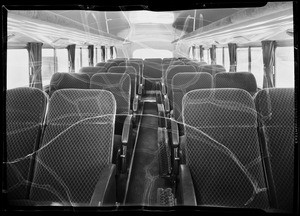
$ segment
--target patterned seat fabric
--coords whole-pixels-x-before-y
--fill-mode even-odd
[[[172,89],[172,79],[175,75],[179,73],[183,73],[196,72],[196,68],[194,66],[188,65],[176,65],[174,66],[170,66],[166,71],[164,78],[164,82],[167,88],[167,92],[169,100],[171,105],[173,100]]]
[[[186,64],[182,61],[178,60],[176,61],[172,61],[171,60],[170,65],[184,65]]]
[[[200,64],[198,68],[198,72],[205,72],[209,73],[213,76],[218,73],[221,72],[226,72],[225,68],[221,65],[212,65]]]
[[[143,77],[146,78],[154,78],[158,79],[162,77],[162,64],[157,62],[148,61],[144,61],[144,66]]]
[[[122,63],[126,61],[126,59],[124,58],[120,58],[116,59],[109,59],[108,62],[113,62],[117,64],[117,65],[121,65],[119,64]]]
[[[122,130],[124,121],[126,117],[129,113],[130,108],[130,104],[131,84],[129,75],[125,74],[107,73],[99,73],[92,76],[91,80],[90,89],[102,89],[107,90],[113,93],[114,96],[117,104],[116,112],[117,116],[116,117],[115,134],[120,135],[122,134]]]
[[[138,71],[136,71],[134,67],[130,66],[113,66],[115,67],[111,67],[108,71],[108,73],[128,74],[130,78],[131,84],[131,97],[130,104],[132,107],[133,100],[135,96],[137,91],[138,79]]]
[[[243,89],[247,91],[252,95],[254,95],[257,91],[257,85],[255,77],[252,73],[248,72],[221,72],[216,74],[214,79],[215,83],[215,88],[238,88]]]
[[[111,92],[103,90],[62,89],[55,92],[50,100],[47,118],[47,126],[45,130],[42,143],[37,153],[33,183],[30,192],[30,199],[37,202],[57,202],[64,205],[89,204],[91,198],[94,190],[95,186],[101,177],[101,172],[107,165],[111,163],[112,153],[115,114],[116,108],[116,103],[113,95]]]
[[[97,66],[105,67],[106,69],[106,71],[108,71],[110,67],[117,66],[119,65],[115,62],[101,62],[99,63],[98,63],[94,66],[98,67]]]
[[[30,182],[32,181],[32,172],[34,160],[33,159],[35,155],[33,154],[39,145],[42,127],[45,115],[47,102],[47,95],[39,89],[26,87],[11,89],[6,91],[6,136],[7,182],[8,200],[17,199],[28,199],[29,195]]]
[[[76,89],[89,89],[89,86],[90,78],[88,74],[76,73],[62,73],[58,72],[53,74],[51,79],[50,84],[49,96],[53,96],[52,95],[56,90],[63,89],[71,88]]]
[[[138,85],[142,84],[142,72],[143,66],[142,64],[135,61],[125,61],[127,62],[123,62],[118,65],[121,66],[133,67],[137,73],[137,81],[136,86],[137,84],[136,90],[138,89]]]
[[[268,178],[272,178],[274,185],[277,202],[277,207],[278,209],[291,212],[293,209],[294,178],[294,144],[295,146],[294,137],[294,88],[269,88],[259,91],[255,96],[255,103],[258,114],[258,118],[260,119],[260,127],[264,130],[260,130],[264,141],[262,144],[266,146],[269,152],[267,153],[270,161],[271,170],[272,176],[268,176]]]
[[[79,71],[79,73],[85,73],[89,75],[90,77],[96,73],[100,73],[105,72],[107,71],[105,67],[95,66],[97,67],[82,67]]]
[[[144,63],[147,62],[154,62],[159,64],[163,64],[162,63],[163,60],[160,58],[146,58],[145,60],[144,58]]]
[[[183,98],[183,122],[185,125],[186,139],[186,143],[183,147],[186,155],[186,162],[190,169],[196,194],[197,204],[203,206],[217,206],[266,209],[270,207],[265,183],[257,130],[257,117],[253,99],[249,93],[240,89],[203,89],[188,92]]]
[[[212,88],[213,86],[213,80],[212,76],[208,73],[200,72],[194,72],[192,73],[179,73],[174,76],[172,80],[173,103],[172,108],[173,106],[174,119],[179,122],[182,122],[182,115],[181,117],[182,109],[182,99],[185,94],[191,90],[200,89]],[[179,135],[182,136],[183,134],[183,127],[180,123],[179,126]]]

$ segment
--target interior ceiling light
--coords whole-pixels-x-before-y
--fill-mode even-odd
[[[133,11],[129,12],[129,18],[130,22],[136,24],[140,24],[144,23],[145,24],[149,23],[166,24],[172,24],[174,21],[174,14],[171,12],[155,12],[143,10],[144,11]]]

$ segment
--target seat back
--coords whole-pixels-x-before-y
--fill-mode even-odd
[[[294,171],[294,147],[295,143],[294,136],[294,123],[294,112],[295,108],[294,103],[294,88],[267,88],[259,91],[255,96],[255,103],[258,114],[258,118],[260,123],[260,131],[262,138],[262,148],[267,149],[265,153],[264,157],[267,158],[271,168],[267,177],[274,185],[275,195],[277,202],[277,209],[290,212],[293,212],[293,203],[294,183]]]
[[[143,67],[142,63],[140,63],[136,61],[125,61],[127,62],[123,62],[118,65],[121,66],[125,66],[129,67],[129,66],[134,68],[136,70],[138,78],[137,76],[137,83],[138,81],[137,85],[142,84],[142,71]]]
[[[164,82],[167,88],[167,93],[170,100],[172,101],[172,79],[176,74],[181,73],[196,72],[196,68],[194,66],[188,65],[177,65],[173,66],[169,66],[166,71],[165,75]]]
[[[89,87],[89,85],[90,79],[88,74],[80,73],[72,73],[56,72],[58,73],[54,73],[51,78],[50,85],[49,96],[51,96],[56,90],[69,88],[78,89],[88,89]]]
[[[186,64],[182,61],[178,60],[174,61],[172,61],[170,62],[170,66],[173,65],[184,65]]]
[[[138,81],[138,71],[136,71],[134,67],[130,66],[113,66],[115,67],[111,67],[108,71],[108,73],[112,73],[127,74],[129,75],[131,82],[131,102],[132,102],[134,98],[137,91]]]
[[[191,73],[179,73],[174,76],[172,80],[172,94],[173,102],[169,102],[173,104],[172,108],[173,106],[174,117],[176,121],[182,122],[182,115],[181,117],[182,109],[182,99],[185,94],[190,91],[197,89],[201,89],[212,88],[213,86],[213,80],[212,76],[208,73],[202,72],[193,72]]]
[[[159,64],[163,64],[162,63],[163,60],[160,58],[147,58],[143,60],[145,61],[143,62],[154,62]]]
[[[115,62],[102,62],[98,63],[94,66],[98,66],[105,67],[108,72],[109,68],[114,66],[118,66],[119,65]]]
[[[79,73],[85,73],[89,75],[91,77],[93,74],[98,73],[102,73],[107,71],[105,67],[97,66],[93,67],[82,67],[79,71]]]
[[[95,67],[104,67],[106,63],[107,65],[107,62],[106,62],[100,62],[96,63]]]
[[[130,100],[131,99],[130,94],[131,96],[131,83],[129,75],[124,73],[123,74],[111,73],[99,73],[92,76],[91,80],[90,89],[103,89],[112,92],[115,98],[117,106],[116,111],[117,116],[116,117],[115,134],[121,135],[122,134],[123,124],[126,117],[129,113],[130,109],[130,105],[132,104]]]
[[[126,61],[126,59],[124,58],[117,58],[115,59],[110,59],[106,62],[113,62],[117,64],[117,65],[121,65],[119,64]]]
[[[7,182],[8,200],[17,199],[28,199],[29,195],[30,182],[32,181],[32,176],[34,160],[34,153],[38,147],[40,140],[41,132],[45,115],[47,102],[47,97],[45,93],[37,88],[22,87],[20,88],[11,89],[6,91],[6,135],[7,177]]]
[[[106,90],[112,92],[115,98],[117,104],[116,113],[119,114],[125,114],[125,115],[129,114],[130,105],[131,83],[129,75],[124,73],[125,74],[111,73],[99,73],[92,76],[90,84],[90,89],[101,89]]]
[[[157,62],[145,61],[144,62],[144,66],[143,77],[147,79],[147,78],[151,78],[160,79],[162,76],[162,64]]]
[[[214,83],[215,88],[238,88],[243,89],[247,91],[252,95],[254,95],[257,91],[257,85],[255,77],[252,73],[248,72],[220,72],[215,75],[214,79],[215,85]]]
[[[165,58],[162,60],[162,64],[170,64],[170,63],[172,60],[172,58]]]
[[[221,65],[214,65],[200,64],[198,68],[198,72],[205,72],[209,73],[213,76],[218,73],[221,72],[226,72],[225,68]]]
[[[249,93],[240,89],[202,89],[188,92],[183,98],[183,122],[185,126],[186,139],[186,143],[183,147],[186,157],[186,162],[190,169],[196,194],[197,204],[203,206],[217,206],[267,209],[269,206],[269,202],[265,183],[257,130],[257,117],[253,99]]]
[[[113,94],[108,91],[95,89],[91,90],[73,89],[63,89],[55,92],[50,100],[47,121],[47,126],[45,130],[42,143],[37,154],[33,182],[30,193],[30,199],[34,201],[43,201],[58,202],[64,205],[73,205],[89,204],[96,185],[100,179],[102,170],[111,163],[112,157],[112,152],[115,114],[116,110],[116,103]]]

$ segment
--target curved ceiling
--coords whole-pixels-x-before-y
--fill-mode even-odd
[[[81,45],[91,43],[99,45],[113,43],[112,41],[118,41],[121,43],[128,40],[146,47],[155,47],[159,44],[166,47],[172,46],[172,41],[187,35],[193,31],[203,27],[208,27],[221,22],[218,21],[228,18],[247,9],[245,8],[224,8],[222,9],[205,9],[189,10],[167,11],[153,12],[145,10],[143,11],[113,11],[77,10],[55,10],[25,11],[33,18],[25,23],[22,19],[15,19],[14,23],[10,24],[10,20],[8,20],[8,37],[10,34],[9,43],[23,44],[30,39],[40,41],[51,46],[56,45],[65,46],[69,43],[75,43]],[[30,23],[33,23],[35,31],[30,31],[29,27]],[[80,37],[76,36],[76,30],[80,30],[81,33]],[[13,14],[15,11],[8,11],[8,15]],[[105,34],[109,38],[113,40],[105,40]],[[276,37],[281,39],[281,34],[278,33]],[[68,28],[76,28],[73,32]],[[54,30],[60,27],[61,31]],[[104,37],[96,37],[99,35],[104,35]],[[220,38],[220,40],[225,40],[228,38]],[[69,37],[69,41],[64,39]],[[81,40],[76,41],[77,37]],[[38,24],[34,23],[35,19]]]

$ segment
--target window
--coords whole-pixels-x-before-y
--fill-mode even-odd
[[[225,47],[224,50],[224,65],[222,66],[224,66],[226,71],[229,71],[230,70],[230,66],[229,53],[228,47]]]
[[[7,89],[10,89],[18,87],[28,87],[29,85],[29,60],[28,51],[25,49],[8,49],[7,52]]]
[[[68,52],[67,49],[56,49],[56,55],[57,59],[56,57],[57,63],[57,71],[60,72],[68,72],[69,70],[68,56]]]
[[[189,49],[189,58],[192,59],[193,59],[193,48],[191,46]]]
[[[216,64],[221,65],[223,65],[223,54],[222,53],[223,49],[221,48],[217,48],[216,51]]]
[[[210,53],[210,49],[207,49],[207,60],[208,58],[207,63],[210,64],[211,64],[211,58]]]
[[[241,72],[245,72],[247,71],[248,73],[248,48],[237,48],[237,71]]]
[[[56,71],[55,69],[56,65],[55,64],[54,49],[42,49],[42,80],[43,86],[51,84],[50,83],[50,81],[52,76],[55,72]]]
[[[260,47],[254,48],[256,47],[251,47],[251,73],[253,73],[256,79],[257,84],[258,88],[262,88],[263,86],[263,74],[264,72],[263,67],[264,69],[263,63],[262,48]]]
[[[94,59],[93,60],[94,66],[99,62],[98,59],[99,58],[98,53],[98,48],[96,47],[94,47]]]
[[[200,55],[199,46],[196,46],[195,49],[195,60],[200,61]]]
[[[294,52],[293,47],[277,47],[275,51],[275,86],[279,88],[282,87],[294,87]]]
[[[76,48],[75,51],[75,72],[78,72],[81,67],[82,63],[81,65],[81,50],[80,48]]]
[[[144,58],[142,59],[149,58],[171,58],[173,57],[173,53],[172,52],[168,50],[152,49],[138,49],[133,52],[133,58]]]
[[[82,48],[82,67],[88,67],[89,66],[89,62],[88,49],[86,48]]]
[[[95,56],[95,60],[94,65],[95,65],[100,62],[101,62],[101,48],[99,47],[97,47],[95,51],[94,58]],[[96,54],[97,52],[97,56]]]
[[[203,50],[203,56],[204,60],[207,64],[211,64],[209,62],[208,55],[209,57],[208,53],[208,50],[203,49],[205,50]]]

